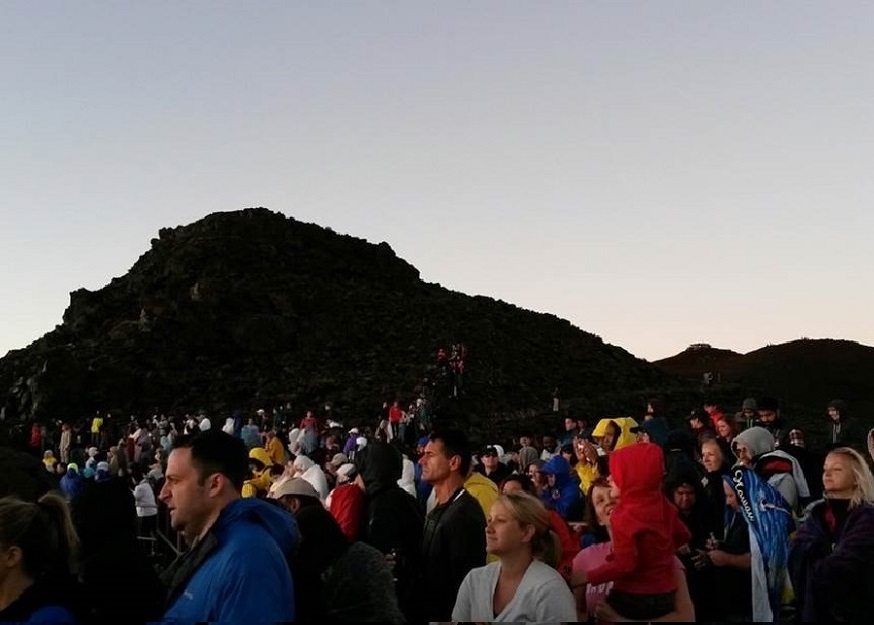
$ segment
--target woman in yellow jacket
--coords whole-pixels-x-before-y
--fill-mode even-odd
[[[576,473],[580,481],[580,490],[586,497],[592,484],[599,475],[598,462],[598,451],[592,443],[582,438],[576,438],[574,444],[574,451],[577,458],[577,462],[573,469]]]
[[[271,473],[271,468],[274,464],[266,450],[261,447],[255,447],[250,450],[249,455],[249,464],[252,469],[253,477],[244,482],[242,490],[242,497],[246,498],[255,497],[265,497],[273,481],[273,477]]]
[[[616,418],[606,418],[600,420],[593,431],[592,436],[606,454],[637,442],[636,436],[630,429],[638,425],[635,419],[628,417],[618,417]]]

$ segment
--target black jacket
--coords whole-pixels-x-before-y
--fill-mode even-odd
[[[397,593],[404,614],[409,614],[415,601],[413,592],[421,563],[420,549],[424,522],[424,513],[417,499],[396,484],[402,473],[402,456],[397,449],[386,443],[373,442],[356,454],[355,463],[365,485],[365,505],[359,539],[385,554],[394,553],[394,574],[397,581]]]
[[[484,566],[486,562],[485,516],[479,502],[461,487],[446,502],[434,508],[426,518],[422,544],[423,565],[419,584],[421,617],[429,621],[451,621],[451,615],[461,583],[471,569]]]

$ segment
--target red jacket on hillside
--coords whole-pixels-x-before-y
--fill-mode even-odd
[[[399,406],[393,405],[389,408],[389,413],[388,415],[390,423],[400,423],[403,416],[403,412]]]

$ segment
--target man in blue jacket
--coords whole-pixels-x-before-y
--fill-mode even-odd
[[[293,515],[258,499],[242,499],[240,493],[248,472],[248,457],[244,442],[216,429],[178,438],[168,459],[165,483],[158,498],[168,506],[172,528],[183,533],[190,546],[164,573],[163,580],[168,586],[167,606],[164,622],[292,622],[295,616],[294,595],[289,562],[299,542],[299,533]]]

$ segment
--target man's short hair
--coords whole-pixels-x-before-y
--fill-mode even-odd
[[[757,402],[759,411],[771,411],[775,412],[779,410],[779,402],[777,398],[770,396],[766,396],[759,398]]]
[[[459,473],[463,476],[467,476],[471,467],[472,450],[471,445],[465,433],[460,430],[448,429],[434,432],[429,436],[430,440],[435,442],[439,441],[443,443],[444,449],[444,453],[448,459],[457,454],[460,458]]]
[[[241,491],[244,482],[248,476],[248,456],[245,445],[242,440],[219,430],[210,429],[192,434],[178,437],[174,444],[173,449],[187,448],[191,450],[192,461],[198,472],[199,480],[201,484],[211,475],[219,473],[225,476],[233,485],[237,491]]]

